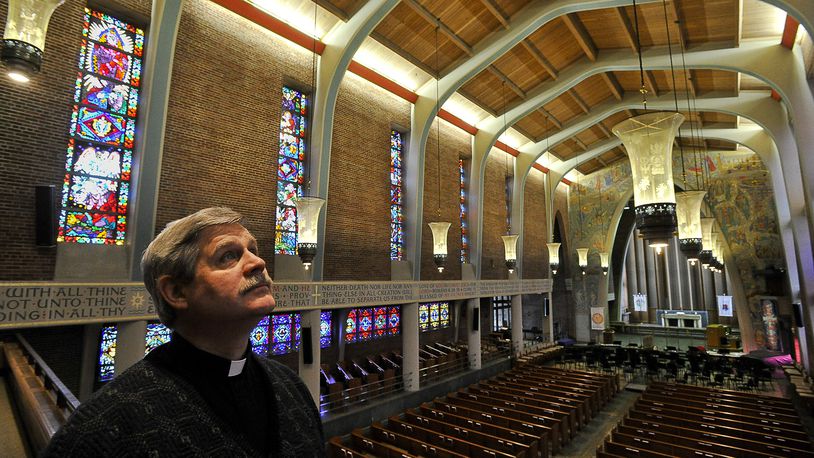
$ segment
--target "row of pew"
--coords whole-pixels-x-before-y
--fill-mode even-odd
[[[660,458],[669,456],[680,457],[753,457],[786,456],[803,457],[814,456],[810,440],[791,401],[783,398],[689,385],[652,382],[621,422],[617,425],[597,451],[598,458],[631,457],[645,457]]]
[[[518,366],[529,364],[541,365],[549,361],[560,360],[565,349],[553,342],[544,342],[524,350],[515,361],[515,365]]]
[[[548,457],[557,452],[575,436],[619,390],[618,377],[577,371],[531,365],[525,365],[427,402],[364,428],[355,429],[349,436],[331,438],[327,446],[332,457],[400,457],[421,456],[450,457]]]

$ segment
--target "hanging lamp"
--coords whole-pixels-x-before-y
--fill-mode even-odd
[[[589,248],[578,248],[576,249],[578,256],[578,263],[581,269],[582,275],[586,275],[586,270],[588,265],[588,261],[587,257],[588,257]]]
[[[512,234],[511,221],[511,211],[510,207],[511,197],[511,187],[509,183],[509,161],[507,156],[506,161],[506,174],[505,178],[506,186],[506,197],[507,203],[506,207],[507,213],[507,228],[506,235],[501,236],[504,246],[504,258],[509,274],[513,274],[517,263],[517,255],[516,246],[519,235]],[[503,113],[503,129],[504,135],[507,130],[506,113],[505,79],[502,85]],[[507,151],[505,154],[510,155]]]
[[[450,222],[437,221],[428,223],[433,237],[433,257],[435,265],[439,273],[443,272],[447,262],[448,254],[447,238]],[[438,39],[439,27],[435,28],[435,55],[436,89],[435,103],[436,123],[436,156],[438,172],[437,177],[438,188],[437,189],[437,210],[436,215],[439,220],[441,219],[441,207],[440,203],[441,191],[441,175],[440,152],[440,118],[438,115],[440,110],[439,101],[439,75],[438,58],[439,48]]]
[[[691,265],[695,265],[702,249],[703,233],[702,234],[700,211],[706,191],[685,191],[676,193],[676,208],[678,227],[679,248],[686,256]]]
[[[702,239],[702,250],[699,254],[698,258],[702,265],[705,269],[709,267],[712,256],[712,230],[715,219],[711,217],[701,217]]]
[[[560,260],[559,257],[559,250],[562,243],[556,242],[548,242],[546,244],[549,255],[549,264],[552,275],[556,275],[558,270]],[[546,183],[548,192],[546,198],[550,200],[554,191],[554,189],[551,184],[551,154],[549,144],[548,118],[546,115],[545,118],[546,151],[548,155]],[[553,229],[554,219],[549,216],[548,217],[550,224],[549,232],[553,234]]]
[[[5,64],[9,77],[15,81],[25,83],[29,81],[31,75],[40,72],[47,28],[51,17],[55,9],[62,4],[65,0],[9,0],[5,27],[0,54],[0,60]]]
[[[602,269],[603,275],[607,275],[607,274],[609,270],[609,253],[605,252],[601,252],[599,253],[600,257],[600,265]]]
[[[562,243],[555,242],[546,243],[547,245],[549,256],[549,266],[550,264],[552,274],[556,276],[560,261],[559,256],[559,250]]]

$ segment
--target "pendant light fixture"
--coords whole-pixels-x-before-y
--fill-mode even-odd
[[[546,167],[548,170],[546,180],[548,191],[546,198],[553,203],[553,195],[557,184],[551,184],[551,156],[549,140],[550,136],[548,126],[548,116],[544,116],[545,120],[546,152],[548,155],[548,161]],[[547,242],[547,246],[549,257],[549,264],[552,275],[556,275],[559,267],[559,250],[562,243],[556,242]],[[554,219],[549,216],[548,219],[552,227],[554,223]],[[553,235],[553,227],[548,228]]]
[[[712,235],[713,225],[715,220],[711,217],[701,217],[702,239],[702,250],[699,255],[699,260],[704,268],[708,270],[712,257]]]
[[[607,230],[604,221],[608,220],[608,229],[610,224],[610,218],[606,218],[604,214],[604,201],[602,191],[602,183],[600,177],[597,175],[597,181],[599,190],[600,212],[600,221],[602,221],[603,248],[605,245],[605,237],[607,234]],[[609,268],[609,254],[606,250],[599,253],[600,259],[600,266],[604,276],[607,276]]]
[[[703,235],[701,224],[701,208],[706,191],[700,190],[698,191],[685,191],[676,194],[676,207],[678,227],[679,248],[686,256],[689,263],[694,266],[697,262],[702,249]]]
[[[325,199],[315,196],[306,195],[311,191],[311,165],[314,158],[308,157],[308,176],[305,182],[306,186],[303,195],[293,199],[296,210],[297,224],[297,252],[306,270],[309,270],[318,248],[318,223],[321,210],[325,203]],[[317,53],[316,48],[317,4],[314,3],[314,26],[312,38],[312,44],[311,93],[313,98],[316,92]],[[311,140],[307,143],[312,146]]]
[[[509,179],[509,160],[506,156],[506,176],[505,180],[506,186],[506,197],[507,203],[506,207],[507,213],[507,228],[506,235],[501,236],[504,246],[504,255],[505,261],[509,274],[513,273],[516,267],[517,256],[516,245],[519,235],[512,234],[511,221],[511,187]],[[505,80],[504,79],[502,86],[503,112],[503,129],[504,135],[507,131],[506,114]],[[508,152],[504,153],[508,156]]]
[[[436,148],[437,174],[437,211],[436,215],[439,221],[441,218],[441,207],[440,203],[441,193],[440,136],[440,129],[439,82],[440,76],[438,63],[439,45],[438,36],[440,27],[436,26],[435,31],[435,50],[436,94],[435,106],[436,120]],[[448,258],[447,235],[451,222],[436,221],[428,223],[432,233],[433,241],[433,257],[435,265],[439,273],[443,272]]]
[[[581,173],[578,169],[580,165],[579,160],[575,169],[578,174],[576,184],[577,198],[578,210],[577,208],[579,223],[578,235],[575,239],[581,243],[584,234],[583,229],[583,211],[581,203],[581,197],[583,190],[582,190],[580,177]],[[586,271],[588,263],[587,259],[589,248],[584,247],[576,248],[576,250],[578,257],[578,264],[581,270],[582,275],[586,275]]]
[[[51,17],[55,9],[62,4],[65,0],[9,0],[5,27],[0,54],[0,60],[5,64],[8,76],[18,82],[25,83],[29,81],[30,76],[40,71],[45,42],[47,28]]]

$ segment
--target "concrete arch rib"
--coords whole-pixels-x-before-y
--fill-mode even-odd
[[[398,5],[399,0],[369,0],[358,12],[345,23],[331,31],[323,40],[325,48],[319,60],[316,90],[314,97],[311,138],[311,194],[327,199],[334,113],[340,84],[354,55],[379,22],[394,8]],[[322,280],[325,230],[325,216],[326,210],[324,206],[320,218],[318,252],[313,264],[312,274],[314,280]]]

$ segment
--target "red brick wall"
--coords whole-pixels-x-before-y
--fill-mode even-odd
[[[481,279],[507,279],[508,271],[505,265],[504,252],[504,247],[501,236],[506,234],[506,196],[505,187],[508,163],[508,174],[512,173],[513,165],[511,156],[501,150],[493,148],[488,157],[484,178],[483,216],[482,241]]]
[[[545,174],[537,169],[532,168],[526,179],[524,193],[523,249],[523,278],[547,278],[547,268],[548,258],[546,245],[547,239],[547,219],[545,205],[546,194],[545,189]]]
[[[440,173],[441,179],[440,200],[438,183],[439,169],[438,165],[437,126],[433,123],[427,143],[425,157],[422,238],[422,252],[421,280],[461,280],[460,250],[461,246],[459,166],[458,159],[462,157],[466,160],[471,157],[471,135],[447,122],[442,120],[440,127]],[[447,264],[443,272],[439,273],[434,265],[432,232],[427,224],[434,221],[445,221],[451,223],[447,236],[448,248]],[[440,201],[440,219],[438,213]]]
[[[393,127],[403,133],[403,159],[407,157],[407,141],[409,134],[411,104],[349,72],[340,86],[336,108],[332,142],[326,232],[324,280],[364,280],[389,281],[390,277],[390,134]]]
[[[61,189],[75,81],[78,70],[76,66],[82,33],[84,2],[66,2],[54,12],[48,27],[41,72],[25,85],[15,83],[5,76],[5,69],[0,76],[0,160],[0,231],[4,256],[0,264],[0,281],[53,280],[56,250],[51,248],[36,248],[35,241],[34,185],[51,184],[57,187],[57,203],[61,202]],[[121,3],[139,15],[148,17],[150,13],[150,2],[131,0]],[[8,5],[8,0],[0,0],[0,23],[5,24]]]

